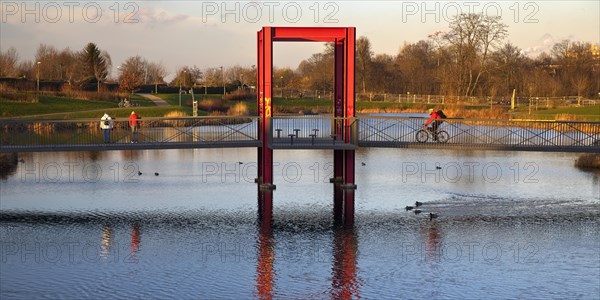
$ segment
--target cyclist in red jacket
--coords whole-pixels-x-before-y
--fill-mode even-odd
[[[439,126],[444,122],[441,120],[446,118],[445,114],[440,110],[429,109],[429,111],[428,111],[430,115],[429,119],[423,124],[426,127],[432,132],[433,138],[435,141],[437,138],[437,133],[436,135]],[[427,127],[430,123],[432,127]]]

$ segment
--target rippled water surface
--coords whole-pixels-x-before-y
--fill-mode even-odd
[[[575,154],[520,152],[414,150],[410,149],[360,149],[357,154],[356,224],[352,227],[335,226],[332,221],[331,151],[275,151],[274,226],[262,228],[257,220],[256,149],[200,149],[196,150],[126,151],[21,154],[15,170],[0,180],[0,299],[66,298],[71,299],[118,298],[122,299],[309,298],[569,298],[600,299],[600,182],[598,174],[574,169]],[[422,202],[420,215],[404,209],[417,201]],[[438,217],[430,220],[430,212]]]

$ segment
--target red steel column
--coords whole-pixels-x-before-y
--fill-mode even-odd
[[[353,134],[351,126],[353,121],[351,118],[355,118],[355,32],[355,28],[347,28],[344,46],[344,67],[345,71],[344,86],[344,96],[345,118],[344,139],[346,143],[350,143]],[[344,188],[345,192],[344,199],[344,223],[349,224],[354,224],[354,219],[355,189],[356,189],[355,180],[355,150],[344,150]]]
[[[260,217],[263,222],[270,222],[272,217],[273,197],[272,191],[276,188],[273,184],[273,166],[272,162],[273,152],[269,145],[269,140],[270,130],[269,126],[272,114],[272,50],[273,42],[272,38],[273,34],[271,27],[264,27],[259,34],[258,80],[258,104],[260,120],[259,123],[259,135],[262,148],[259,152],[259,161],[258,172],[260,176],[258,180],[259,196],[259,205]]]
[[[343,119],[345,111],[344,102],[344,44],[342,40],[337,39],[334,43],[334,110],[332,122],[333,132],[338,140],[343,140],[344,138],[343,129]],[[334,211],[334,222],[339,223],[343,221],[344,195],[342,188],[344,173],[344,150],[334,150],[334,176],[333,180],[334,192],[334,203],[333,207]]]
[[[258,140],[261,141],[263,140],[262,124],[263,124],[262,117],[263,88],[264,83],[263,76],[263,67],[262,69],[263,61],[263,30],[257,32],[257,88],[256,92],[257,98],[257,111],[260,117],[257,124],[258,128]],[[257,161],[258,165],[257,170],[257,178],[256,182],[260,184],[262,181],[263,168],[262,161],[262,147],[257,147]]]

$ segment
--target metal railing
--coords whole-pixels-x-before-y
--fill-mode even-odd
[[[390,102],[410,104],[425,104],[438,105],[453,104],[476,105],[503,105],[507,106],[511,105],[511,96],[454,96],[438,95],[416,94],[371,93],[364,94],[356,94],[357,101],[366,102]],[[534,96],[528,97],[520,96],[515,98],[515,106],[520,107],[530,107],[534,110],[545,108],[576,106],[588,106],[600,104],[600,99],[590,99],[577,96],[551,97]]]
[[[355,118],[334,118],[323,116],[278,116],[271,118],[269,124],[268,145],[274,149],[353,149],[360,147],[476,148],[481,149],[549,151],[564,152],[600,152],[600,122],[520,120],[459,119],[445,119],[438,130],[447,132],[447,139],[419,141],[416,136],[426,119],[422,118],[378,116],[363,116]],[[258,132],[258,117],[181,117],[177,118],[142,118],[136,143],[131,143],[133,136],[127,119],[114,119],[114,127],[110,132],[110,143],[104,143],[99,119],[57,120],[0,120],[0,152],[92,150],[148,149],[240,147],[261,147]]]
[[[282,116],[272,117],[269,124],[269,144],[273,149],[281,148],[310,148],[345,149],[352,149],[358,147],[358,122],[356,118],[335,118],[318,115],[312,116]]]
[[[600,122],[549,121],[533,120],[500,120],[478,119],[445,119],[438,130],[448,132],[448,141],[437,141],[430,139],[425,142],[419,142],[416,138],[417,131],[423,128],[424,118],[384,117],[361,117],[359,129],[359,147],[405,147],[409,146],[430,147],[449,147],[530,150],[600,152]]]
[[[258,143],[257,117],[178,117],[176,118],[145,118],[140,120],[140,125],[136,136],[131,132],[128,119],[113,119],[113,127],[110,131],[109,143],[105,143],[103,131],[100,127],[100,120],[96,119],[61,120],[0,120],[0,152],[64,150],[96,150],[170,148],[194,148],[230,146],[235,147],[256,147]]]

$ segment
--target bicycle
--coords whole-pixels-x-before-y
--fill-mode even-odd
[[[444,143],[448,142],[449,138],[449,133],[443,130],[438,130],[435,134],[425,126],[423,126],[425,127],[419,130],[418,130],[415,137],[418,142],[420,143],[424,143],[428,141],[430,137],[431,138],[439,143]]]
[[[118,107],[123,108],[123,107],[127,108],[130,107],[135,107],[139,106],[139,104],[133,101],[122,100],[118,103]]]

